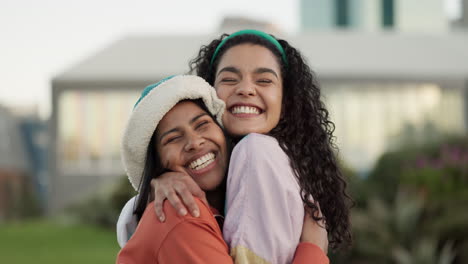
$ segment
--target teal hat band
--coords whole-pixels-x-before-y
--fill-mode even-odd
[[[222,40],[215,50],[212,57],[210,62],[210,66],[212,66],[214,61],[216,58],[220,50],[226,43],[228,41],[233,38],[237,36],[250,34],[251,35],[255,35],[260,37],[266,40],[275,46],[280,53],[283,61],[287,67],[288,63],[287,60],[286,55],[282,46],[281,45],[275,38],[268,34],[262,31],[250,29],[246,29],[246,30],[237,31],[237,32],[231,34],[227,37]]]
[[[135,108],[146,95],[152,90],[156,87],[168,80],[169,80],[176,76],[177,75],[173,75],[168,77],[167,77],[163,79],[156,83],[152,84],[148,86],[143,90],[141,95],[140,97],[135,104],[134,107]]]

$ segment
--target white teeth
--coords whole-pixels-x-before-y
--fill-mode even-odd
[[[260,110],[258,108],[249,106],[235,106],[237,107],[233,107],[231,111],[234,114],[242,113],[247,114],[260,114]]]
[[[198,170],[204,168],[210,164],[214,161],[215,157],[214,153],[210,152],[211,153],[208,153],[194,161],[193,161],[189,164],[189,168],[194,170]]]

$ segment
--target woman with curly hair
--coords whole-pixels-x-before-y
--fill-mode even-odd
[[[229,142],[219,123],[225,106],[208,83],[198,76],[172,76],[146,88],[137,102],[126,127],[122,141],[122,161],[132,186],[140,192],[135,211],[138,219],[138,226],[131,238],[119,253],[116,262],[124,264],[135,263],[139,264],[150,263],[234,263],[229,254],[229,249],[224,240],[217,219],[221,217],[218,212],[223,210],[225,193],[226,175],[230,151]],[[179,216],[167,201],[164,205],[167,215],[166,221],[162,223],[157,219],[150,201],[151,180],[160,175],[165,171],[177,171],[187,175],[207,194],[205,199],[195,199],[200,211],[200,216],[196,218],[189,215]],[[309,218],[305,218],[301,241],[297,248],[293,263],[310,263],[325,264],[329,261],[324,253],[322,241],[327,241],[326,231]]]
[[[235,260],[241,263],[290,263],[300,238],[305,208],[317,222],[324,220],[330,239],[330,247],[336,248],[349,244],[351,240],[349,217],[350,197],[345,193],[346,183],[340,171],[334,153],[333,134],[334,126],[321,99],[320,89],[312,72],[298,51],[287,42],[260,31],[244,30],[229,35],[225,34],[202,47],[198,55],[191,63],[191,69],[215,88],[218,95],[226,104],[226,111],[222,118],[226,131],[238,140],[231,157],[231,163],[228,174],[226,212],[223,235]],[[185,174],[167,173],[154,181],[156,214],[163,220],[162,201],[167,198],[181,214],[186,214],[185,203],[194,216],[199,215],[191,194],[203,198],[203,193]]]

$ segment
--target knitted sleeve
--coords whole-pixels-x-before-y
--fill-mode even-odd
[[[122,209],[117,222],[116,227],[117,241],[122,249],[135,231],[138,223],[136,215],[133,214],[135,204],[138,196],[135,196],[129,200]]]
[[[236,263],[291,263],[293,259],[301,234],[304,215],[304,210],[299,188],[296,178],[289,164],[289,159],[274,138],[258,134],[250,134],[239,142],[233,151],[228,175],[226,205],[227,212],[223,230],[223,235],[230,248],[231,255]]]

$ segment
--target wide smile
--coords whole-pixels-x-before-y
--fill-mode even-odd
[[[188,162],[188,163],[185,167],[192,173],[196,175],[204,174],[213,168],[214,168],[217,162],[217,156],[215,152],[209,152],[205,154],[197,157]]]
[[[237,104],[235,105],[230,107],[228,110],[231,114],[237,117],[254,117],[259,115],[263,113],[265,111],[264,110],[257,106],[253,105],[241,105]]]

